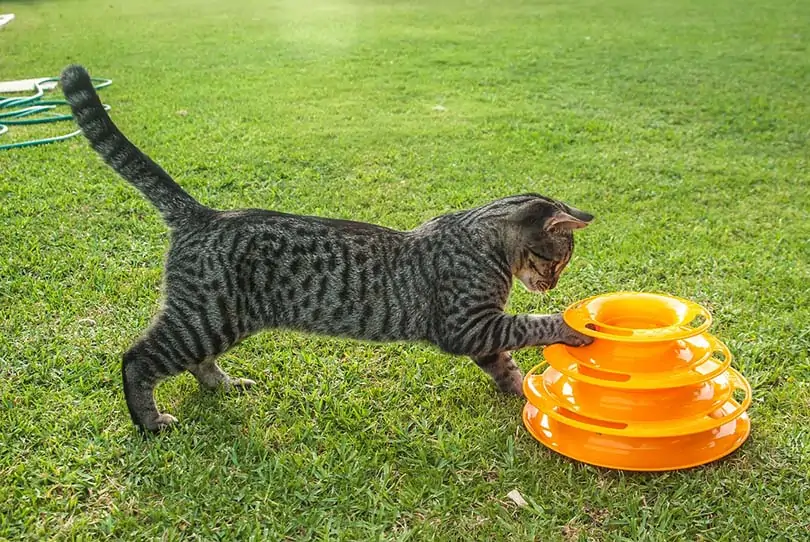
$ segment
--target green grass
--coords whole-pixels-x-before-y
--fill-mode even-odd
[[[224,357],[227,371],[259,381],[256,392],[236,397],[203,394],[186,374],[159,387],[159,405],[180,418],[180,430],[145,441],[134,432],[123,404],[119,356],[144,328],[158,305],[161,258],[168,241],[156,211],[101,163],[82,140],[0,154],[0,539],[142,538],[540,540],[801,540],[810,538],[810,194],[808,183],[810,107],[810,3],[787,0],[728,0],[416,1],[218,2],[206,0],[128,2],[21,0],[1,4],[18,18],[0,32],[0,79],[55,75],[69,62],[84,62],[95,75],[115,79],[101,94],[122,129],[205,203],[222,208],[251,206],[364,220],[407,229],[430,217],[528,189],[555,196],[595,214],[599,220],[578,234],[576,255],[557,289],[546,297],[515,291],[513,311],[558,311],[578,299],[601,292],[636,289],[678,294],[708,306],[716,318],[712,331],[728,344],[754,389],[752,437],[728,460],[686,472],[643,474],[612,472],[572,462],[539,446],[520,425],[521,401],[499,396],[472,363],[421,345],[374,345],[278,332],[256,336]],[[70,130],[67,124],[7,133],[3,142]],[[516,487],[531,503],[517,509],[504,496]],[[541,360],[539,350],[516,355],[525,370]]]

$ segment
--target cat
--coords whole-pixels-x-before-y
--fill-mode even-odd
[[[188,369],[203,388],[245,389],[255,382],[228,376],[216,363],[216,357],[251,335],[268,328],[283,328],[371,341],[427,341],[449,354],[470,356],[503,392],[522,395],[522,375],[509,352],[529,346],[562,343],[579,347],[592,340],[568,327],[560,315],[510,315],[503,312],[515,276],[531,291],[546,291],[554,288],[574,249],[573,231],[589,224],[594,216],[537,193],[506,197],[477,208],[439,216],[407,232],[370,224],[257,209],[221,211],[204,206],[182,189],[165,171],[131,143],[114,124],[103,107],[84,67],[67,66],[61,76],[61,86],[77,123],[95,151],[115,171],[134,186],[158,209],[170,231],[170,245],[165,262],[162,306],[149,327],[123,356],[122,371],[125,400],[134,425],[143,430],[160,431],[178,421],[171,414],[159,412],[153,394],[158,381]]]

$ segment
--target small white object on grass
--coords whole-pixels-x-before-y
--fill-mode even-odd
[[[41,88],[48,90],[55,88],[57,85],[57,81],[41,82],[50,79],[46,77],[42,77],[38,78],[21,80],[0,82],[0,95],[8,93],[32,92],[36,90],[36,84],[39,83]]]
[[[0,14],[0,27],[2,27],[10,22],[15,18],[15,14]]]
[[[507,497],[515,503],[519,507],[524,507],[528,505],[527,501],[525,500],[517,489],[514,489],[507,493]]]

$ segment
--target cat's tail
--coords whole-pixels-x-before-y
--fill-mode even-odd
[[[81,130],[93,148],[113,170],[141,191],[144,195],[159,211],[168,225],[175,228],[209,210],[180,187],[167,173],[126,138],[114,124],[105,110],[95,90],[89,74],[82,66],[72,65],[64,69],[61,76],[61,83],[64,95]]]

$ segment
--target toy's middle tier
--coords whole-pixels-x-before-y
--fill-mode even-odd
[[[575,348],[560,344],[546,346],[543,352],[546,361],[560,373],[583,382],[604,386],[628,389],[655,389],[680,387],[707,381],[725,372],[731,364],[732,356],[727,347],[715,337],[706,333],[683,339],[659,342],[635,343],[620,342],[597,338],[588,346]]]

